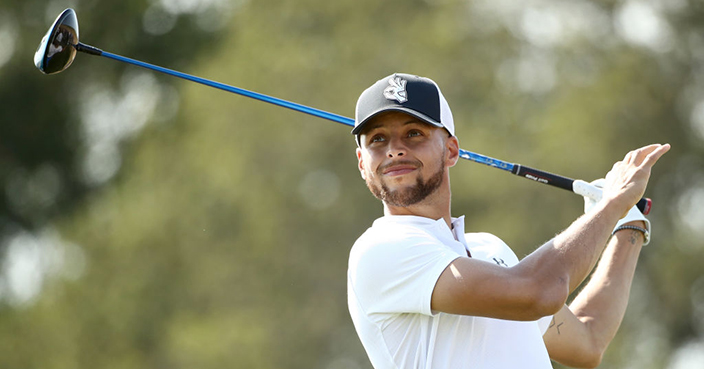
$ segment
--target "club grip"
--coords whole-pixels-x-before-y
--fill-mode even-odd
[[[588,196],[594,198],[589,191],[593,191],[596,187],[582,180],[577,180],[532,168],[518,164],[516,164],[512,171],[513,174],[542,183],[568,190],[584,196]],[[652,207],[652,200],[643,197],[636,205],[641,212],[645,215],[649,214]]]
[[[641,211],[642,214],[647,215],[648,215],[652,207],[652,200],[649,198],[641,198],[641,200],[636,204],[637,208]]]
[[[572,191],[577,194],[594,199],[598,202],[601,198],[602,194],[601,188],[595,186],[582,180],[574,180],[572,184]],[[639,202],[635,206],[640,210],[642,214],[647,215],[650,211],[652,207],[652,200],[648,198],[641,198]]]

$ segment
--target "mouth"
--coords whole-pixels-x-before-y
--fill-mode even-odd
[[[419,165],[412,163],[396,163],[390,164],[385,166],[381,168],[381,173],[385,176],[399,176],[407,174],[412,172],[418,169]]]

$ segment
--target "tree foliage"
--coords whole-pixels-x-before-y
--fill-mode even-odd
[[[0,368],[222,368],[370,368],[346,308],[346,265],[350,246],[381,212],[381,205],[370,195],[358,173],[349,127],[98,57],[79,55],[67,72],[44,77],[30,63],[34,49],[55,16],[68,5],[77,9],[82,41],[111,52],[352,117],[358,93],[378,79],[397,70],[431,77],[440,85],[453,110],[462,148],[576,178],[601,178],[629,150],[653,142],[670,142],[674,147],[655,168],[647,194],[654,199],[652,243],[643,250],[625,320],[601,367],[650,368],[684,365],[687,352],[704,352],[704,279],[702,275],[704,223],[704,88],[702,76],[704,10],[698,2],[550,0],[517,2],[474,0],[355,1],[351,0],[107,1],[56,2],[7,0],[0,5],[0,39],[10,45],[0,59],[0,235]],[[581,215],[582,200],[572,194],[513,177],[501,171],[463,161],[452,169],[454,215],[466,214],[467,231],[489,231],[501,237],[523,257]]]

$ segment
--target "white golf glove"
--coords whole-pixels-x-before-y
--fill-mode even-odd
[[[640,211],[635,205],[629,211],[626,216],[620,219],[615,226],[614,231],[620,226],[633,221],[643,221],[645,224],[646,233],[644,236],[644,246],[648,244],[650,240],[651,226],[649,221]],[[590,196],[584,196],[585,208],[585,213],[588,213],[594,206],[597,202],[601,200],[600,196],[596,199]],[[590,183],[597,188],[603,188],[606,179],[601,178]]]

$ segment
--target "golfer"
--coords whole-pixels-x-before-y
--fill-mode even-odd
[[[369,189],[383,203],[384,213],[356,242],[350,252],[348,275],[348,307],[357,332],[375,369],[397,368],[476,369],[551,368],[551,360],[573,367],[596,367],[622,321],[639,253],[649,239],[650,223],[634,206],[643,195],[653,166],[671,146],[655,144],[629,152],[597,185],[604,188],[601,201],[585,198],[587,212],[554,238],[520,261],[502,240],[488,233],[465,233],[464,217],[451,217],[451,195],[449,170],[459,159],[459,146],[450,109],[438,86],[431,79],[397,73],[380,80],[362,93],[357,104],[354,134],[359,146],[356,150],[359,170]],[[569,306],[565,305],[567,298],[596,266],[596,270],[588,283]]]

